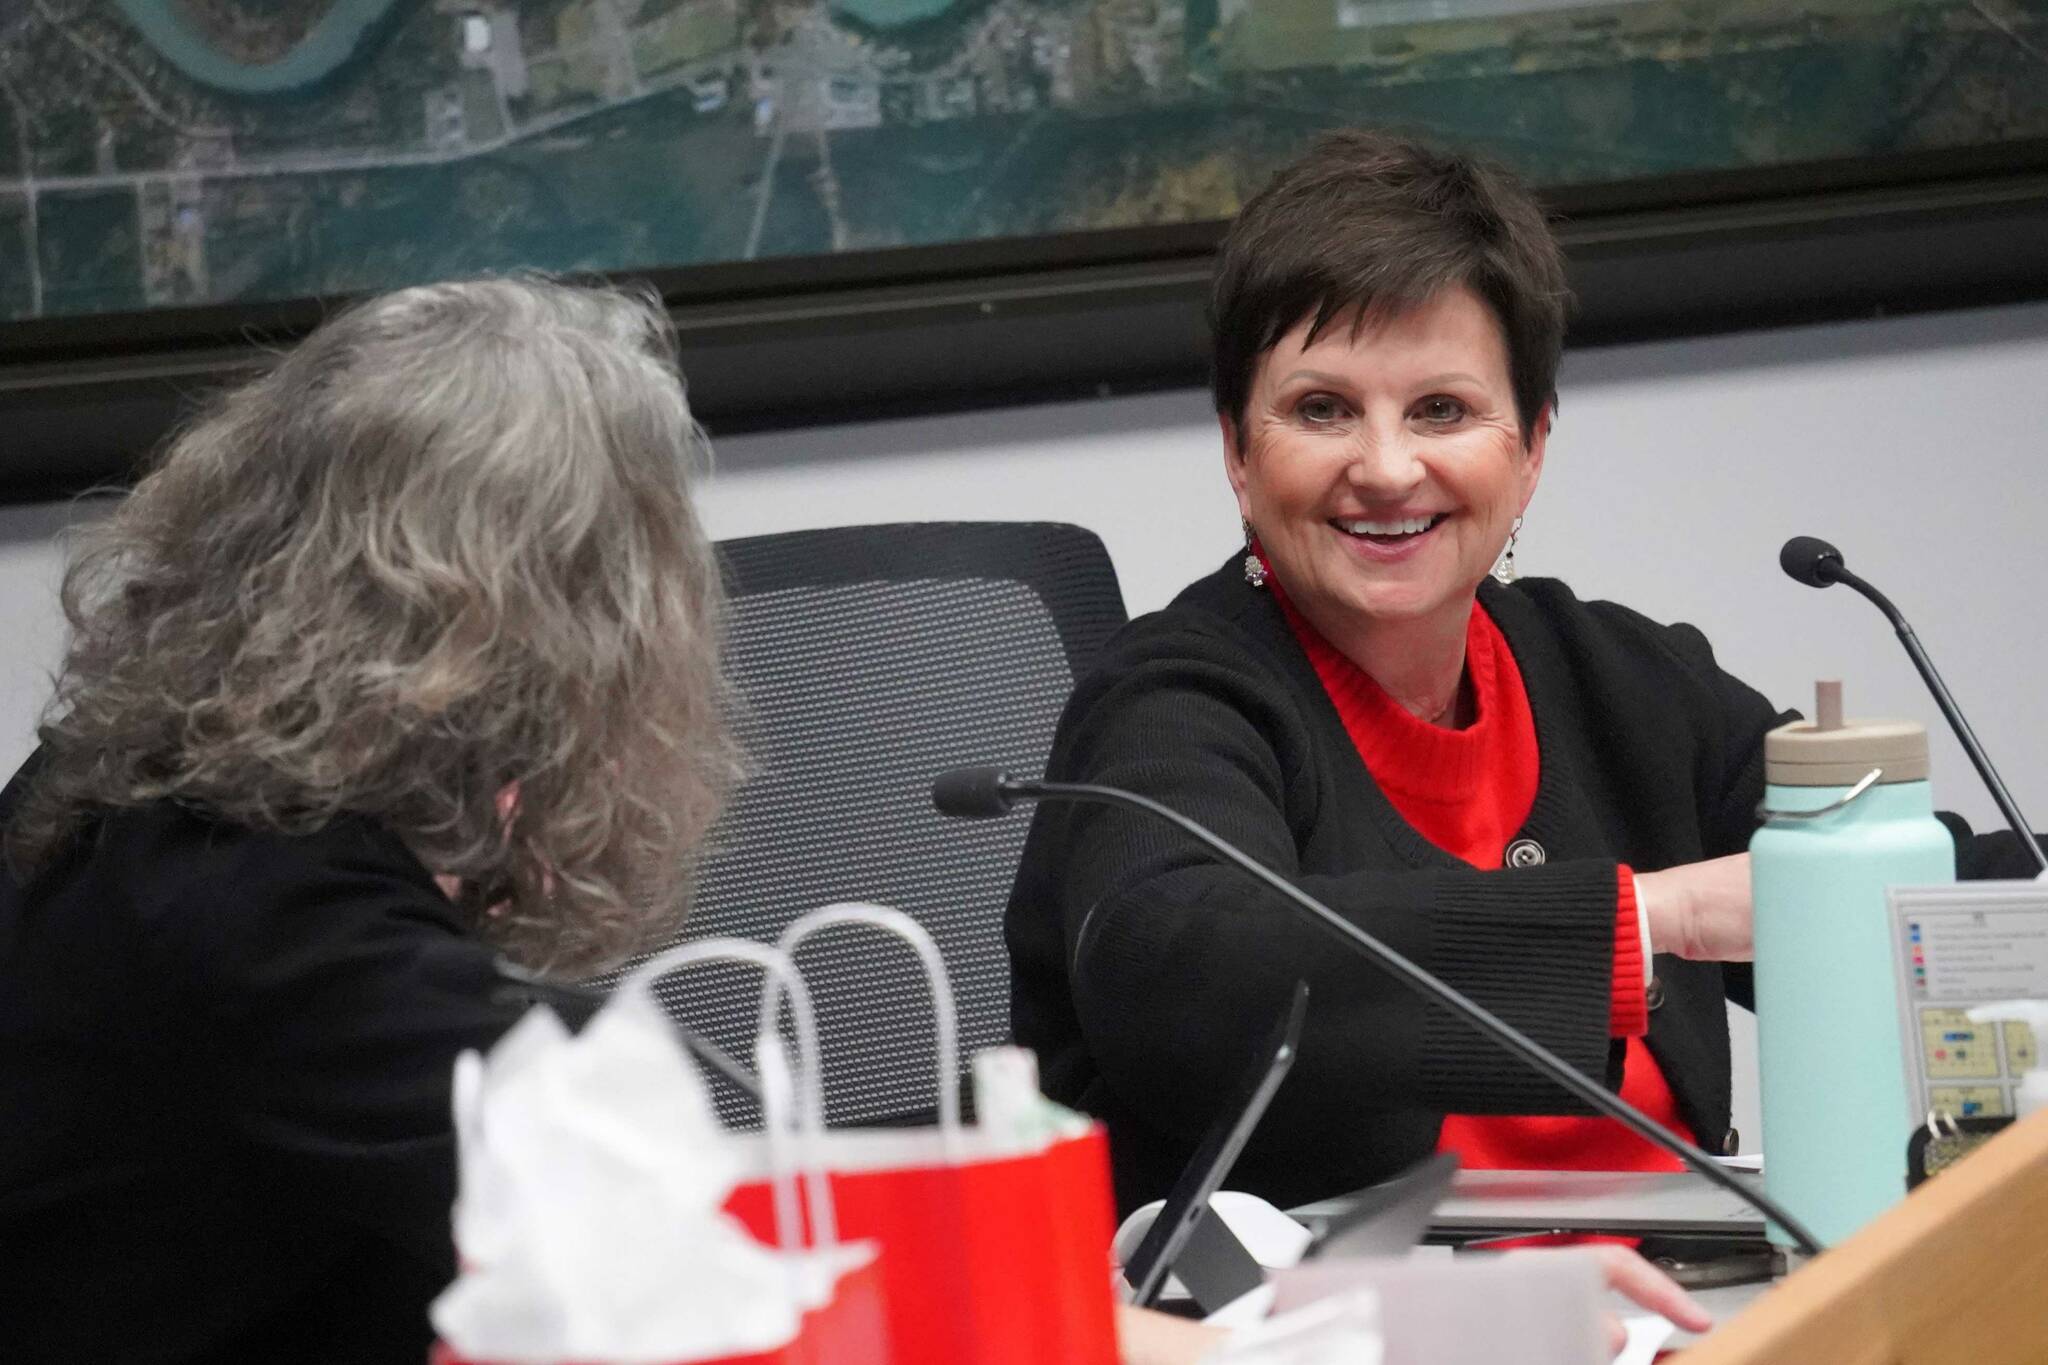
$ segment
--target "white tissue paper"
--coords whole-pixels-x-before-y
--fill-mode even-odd
[[[1021,1047],[1005,1045],[978,1050],[970,1060],[975,1101],[977,1150],[993,1157],[1039,1153],[1056,1142],[1079,1138],[1089,1130],[1090,1120],[1047,1099],[1040,1090],[1036,1053]],[[966,1156],[966,1141],[961,1142],[957,1155]]]
[[[795,1337],[803,1311],[827,1301],[842,1270],[867,1259],[868,1248],[842,1248],[826,1256],[784,1252],[762,1245],[721,1209],[745,1160],[736,1138],[721,1129],[695,1067],[676,1043],[661,1008],[643,992],[621,992],[575,1037],[544,1007],[536,1007],[483,1058],[466,1053],[458,1065],[455,1090],[460,1190],[453,1223],[462,1272],[430,1309],[440,1339],[465,1359],[504,1365],[554,1365],[570,1361],[657,1365],[775,1349]]]
[[[1571,1249],[1441,1258],[1322,1259],[1274,1275],[1276,1320],[1331,1297],[1370,1287],[1379,1293],[1379,1330],[1391,1365],[1426,1362],[1430,1365],[1595,1365],[1608,1359],[1600,1320],[1604,1291],[1598,1262],[1589,1254]]]

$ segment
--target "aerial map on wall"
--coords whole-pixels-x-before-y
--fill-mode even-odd
[[[257,0],[0,0],[0,320],[326,295],[512,267],[617,271],[1221,218],[1319,129],[1350,122],[1394,126],[1484,148],[1551,187],[2048,137],[2048,0],[1759,0],[1570,4],[1546,0]]]

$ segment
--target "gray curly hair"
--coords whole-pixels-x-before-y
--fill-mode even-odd
[[[50,863],[102,811],[169,798],[243,827],[304,834],[343,814],[367,815],[403,839],[430,871],[461,879],[475,929],[527,967],[572,974],[608,965],[672,928],[686,894],[690,859],[738,772],[719,663],[722,599],[716,565],[688,491],[709,450],[686,405],[667,316],[651,301],[527,278],[406,288],[330,319],[260,378],[226,395],[171,443],[154,470],[105,522],[87,532],[62,588],[73,637],[40,731],[44,756],[6,837],[9,861],[24,878]]]

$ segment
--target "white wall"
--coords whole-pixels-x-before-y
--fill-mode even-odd
[[[34,724],[49,695],[52,671],[61,659],[65,630],[57,595],[63,560],[60,536],[68,526],[95,515],[98,504],[83,502],[0,507],[0,783],[11,774],[34,746]]]
[[[2048,574],[2047,504],[2038,465],[2048,458],[2048,304],[1587,351],[1568,358],[1547,473],[1520,543],[1523,571],[1564,576],[1584,595],[1617,598],[1660,618],[1694,621],[1714,640],[1725,665],[1785,705],[1802,705],[1816,675],[1846,678],[1851,712],[1911,714],[1930,723],[1939,799],[1986,827],[1995,814],[1879,615],[1844,589],[1818,593],[1790,583],[1775,567],[1778,544],[1801,531],[1835,540],[1854,567],[1890,592],[1916,626],[2037,828],[2048,816],[2048,714],[2035,685],[2048,657],[2030,602]],[[1089,525],[1107,541],[1133,612],[1155,608],[1228,552],[1238,535],[1205,394],[1185,392],[733,438],[719,443],[720,468],[702,499],[709,528],[719,538],[820,525],[923,519],[1054,519]],[[62,635],[52,593],[58,560],[51,536],[78,513],[61,507],[0,510],[0,766],[10,770],[32,744],[31,723]],[[1737,1124],[1755,1147],[1754,1073],[1744,1060]],[[1738,1025],[1738,1057],[1751,1050],[1746,1018]]]

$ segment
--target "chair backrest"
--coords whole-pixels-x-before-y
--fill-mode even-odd
[[[717,829],[700,873],[684,938],[731,935],[771,942],[798,915],[833,900],[873,900],[909,913],[938,941],[957,998],[962,1059],[1009,1036],[1008,967],[1001,922],[1029,816],[968,823],[937,816],[928,799],[932,777],[951,767],[988,763],[1022,776],[1042,773],[1057,718],[1075,682],[1126,616],[1113,568],[1098,537],[1075,526],[1037,523],[911,523],[796,532],[727,541],[720,546],[730,600],[728,664],[751,775]],[[832,1124],[915,1122],[936,1110],[936,1064],[927,993],[911,952],[873,933],[838,928],[816,936],[797,953],[823,1030],[827,1113]],[[749,1059],[760,980],[747,970],[710,965],[661,983],[658,992],[678,1022],[738,1059]],[[713,1092],[728,1123],[757,1123],[759,1113],[744,1092],[714,1076]]]

